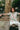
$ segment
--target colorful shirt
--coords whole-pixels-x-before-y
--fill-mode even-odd
[[[10,13],[10,20],[17,20],[17,12],[13,12],[15,13]]]

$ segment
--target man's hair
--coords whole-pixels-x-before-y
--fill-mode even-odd
[[[18,25],[14,24],[11,24],[16,26],[14,27],[18,27]]]
[[[16,24],[11,24],[14,25]]]

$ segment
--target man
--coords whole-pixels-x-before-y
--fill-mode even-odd
[[[13,26],[10,26],[9,30],[18,30],[18,26],[17,29],[15,24],[11,25]]]

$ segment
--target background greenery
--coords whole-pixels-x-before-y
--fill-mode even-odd
[[[0,13],[4,13],[3,12],[5,8],[5,0],[1,0],[0,3]],[[4,4],[4,6],[1,5]],[[2,11],[1,9],[2,7]]]

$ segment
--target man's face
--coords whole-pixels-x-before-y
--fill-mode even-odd
[[[14,27],[15,27],[15,24],[11,25]]]

